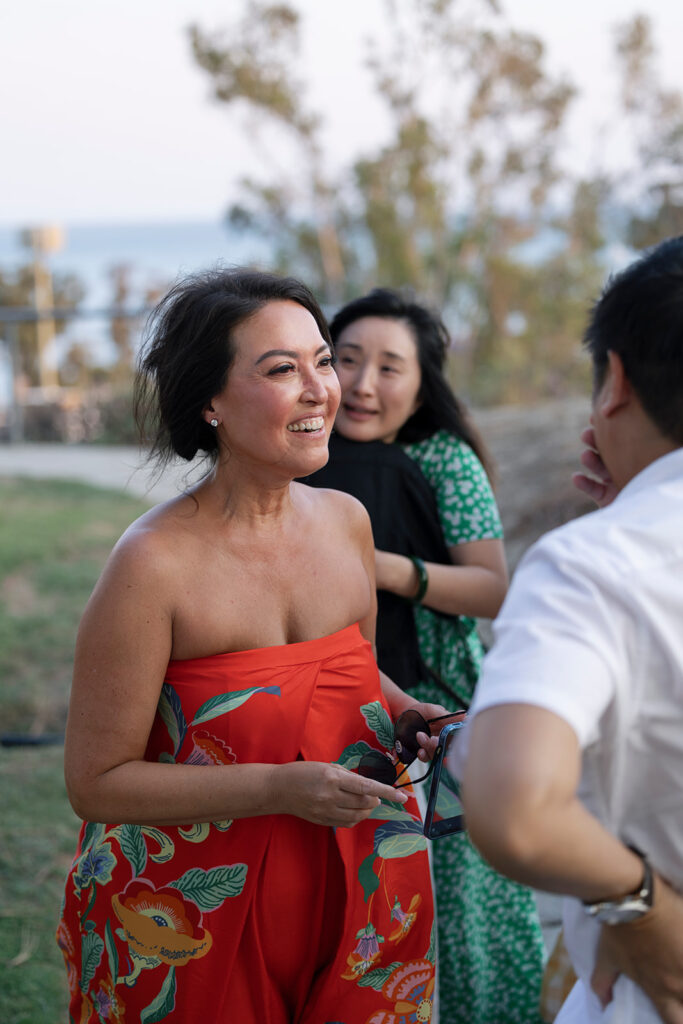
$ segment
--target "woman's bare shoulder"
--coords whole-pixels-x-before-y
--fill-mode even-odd
[[[333,517],[335,524],[339,524],[352,531],[363,531],[369,528],[369,516],[363,504],[356,498],[344,492],[332,489],[313,487],[300,483],[295,485],[302,489],[302,499],[307,502],[313,514],[317,516],[326,516],[328,523]]]
[[[121,575],[130,587],[142,585],[157,586],[167,578],[172,578],[180,562],[185,561],[193,540],[193,532],[188,528],[193,512],[192,498],[183,497],[155,506],[130,524],[112,550],[103,573],[103,578],[112,581]]]

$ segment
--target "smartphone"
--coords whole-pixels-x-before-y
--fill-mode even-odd
[[[448,761],[450,750],[459,730],[465,725],[464,721],[447,725],[440,732],[438,745],[434,757],[434,765],[423,830],[426,838],[433,839],[465,830],[464,813],[460,799],[459,784],[449,770]]]

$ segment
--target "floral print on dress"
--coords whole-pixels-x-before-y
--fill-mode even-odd
[[[154,958],[171,966],[184,966],[190,959],[205,956],[212,946],[212,936],[202,925],[202,915],[198,907],[178,890],[170,887],[156,889],[152,883],[143,878],[135,878],[128,884],[123,892],[112,897],[112,907],[123,928],[124,937],[131,951],[136,955],[150,959]]]
[[[102,839],[104,831],[103,826],[95,826],[92,844],[87,846],[78,861],[74,873],[74,883],[78,889],[83,889],[93,886],[97,883],[104,884],[112,880],[112,872],[116,864],[116,859],[111,848],[111,843]]]
[[[262,959],[240,960],[246,934],[269,920],[268,909],[306,868],[307,851],[320,850],[321,879],[330,878],[329,899],[336,917],[329,921],[316,889],[306,898],[305,947],[282,952],[297,959],[296,976],[309,994],[300,1024],[336,1021],[337,1006],[355,1024],[365,1021],[388,978],[402,964],[395,955],[398,941],[407,961],[423,956],[433,964],[432,909],[426,845],[414,796],[407,805],[384,801],[357,828],[332,830],[280,815],[178,825],[84,824],[67,885],[58,941],[65,959],[70,995],[70,1024],[156,1024],[161,1020],[233,1019],[236,998],[249,1004],[275,985],[268,956],[278,957],[283,938],[275,937]],[[296,760],[337,761],[352,769],[366,750],[384,748],[393,733],[392,723],[382,700],[372,649],[355,624],[330,637],[274,649],[214,656],[169,666],[145,755],[147,761],[191,765],[202,771],[231,772],[237,763],[283,763]],[[319,692],[327,729],[305,729],[306,713]],[[260,1015],[239,1007],[235,1019],[259,1019]],[[322,951],[333,958],[320,969],[315,957]],[[357,688],[358,702],[349,699],[349,686]],[[229,978],[242,979],[236,996]],[[309,647],[322,654],[305,658]],[[267,930],[257,937],[269,944]],[[422,903],[414,898],[421,885]]]
[[[431,1020],[433,1004],[432,997],[435,984],[433,966],[427,959],[410,961],[397,966],[382,987],[382,996],[394,1006],[391,1010],[378,1010],[369,1017],[366,1024],[422,1024]]]
[[[422,897],[419,893],[415,893],[412,898],[407,912],[402,909],[398,896],[395,897],[394,906],[392,907],[391,916],[392,920],[398,921],[397,927],[389,936],[389,941],[397,944],[407,935],[417,919],[417,911],[422,901]]]
[[[205,730],[199,730],[192,733],[193,748],[189,756],[184,759],[184,764],[207,765],[220,765],[235,764],[236,756],[231,748],[224,741]]]
[[[356,937],[358,941],[356,947],[346,960],[351,970],[341,976],[347,979],[356,980],[368,972],[373,966],[381,954],[380,944],[385,941],[383,936],[377,934],[373,925],[369,924],[357,932]]]
[[[101,1023],[112,1022],[112,1024],[125,1024],[125,1007],[123,1001],[117,996],[113,979],[109,974],[100,984],[98,988],[94,993],[92,999],[92,1005]]]
[[[91,1020],[94,1012],[99,1021],[123,1022],[125,1015],[125,1000],[120,991],[134,987],[142,973],[165,966],[169,968],[157,996],[142,1012],[141,1024],[151,1024],[174,1009],[176,988],[175,970],[206,955],[212,947],[212,934],[204,927],[203,916],[221,905],[226,898],[238,896],[243,888],[247,870],[244,864],[221,865],[207,871],[197,868],[188,870],[174,884],[156,887],[153,882],[136,873],[122,891],[111,895],[112,918],[121,924],[114,933],[128,951],[126,970],[115,939],[110,917],[106,921],[102,937],[90,916],[97,902],[97,887],[112,881],[112,870],[121,860],[135,870],[148,863],[144,832],[151,833],[158,842],[159,830],[140,826],[115,826],[103,842],[104,825],[89,825],[85,829],[81,854],[72,873],[74,889],[87,897],[87,906],[81,914],[81,946],[79,958],[69,929],[62,919],[56,936],[65,960],[72,1004],[80,997],[81,1006],[80,1021]],[[108,964],[108,974],[96,985],[91,986],[103,963]],[[111,839],[118,839],[123,857],[118,859],[112,851]],[[75,964],[79,959],[81,964],[80,978]]]

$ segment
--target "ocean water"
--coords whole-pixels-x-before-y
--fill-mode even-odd
[[[128,301],[129,308],[140,308],[145,302],[144,296],[149,287],[164,290],[177,278],[218,264],[231,265],[253,263],[268,266],[269,248],[265,240],[234,233],[222,222],[170,222],[164,223],[62,225],[64,244],[60,250],[43,257],[53,274],[72,273],[80,280],[85,290],[82,311],[104,309],[113,302],[112,267],[124,265],[129,268],[130,297]],[[57,343],[60,351],[76,340],[92,345],[99,361],[107,362],[113,351],[108,339],[109,326],[100,316],[84,316],[72,322]],[[21,243],[21,228],[0,227],[0,272],[11,272],[32,260],[32,253]]]

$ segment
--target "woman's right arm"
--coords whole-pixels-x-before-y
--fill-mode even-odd
[[[489,479],[479,459],[465,443],[441,432],[434,436],[428,472],[422,469],[435,495],[441,527],[450,557],[450,564],[426,562],[428,584],[419,601],[427,607],[451,615],[463,615],[475,618],[495,618],[502,604],[508,587],[508,575],[499,514]],[[410,557],[383,551],[376,551],[377,586],[412,601],[418,592],[419,574]]]
[[[382,797],[396,800],[395,790],[332,765],[304,761],[285,765],[259,764],[204,766],[147,762],[144,756],[171,651],[174,613],[167,556],[158,536],[135,529],[117,546],[88,604],[79,629],[65,746],[65,777],[70,801],[77,814],[86,820],[115,823],[175,825],[286,812],[325,825],[350,826],[367,817]]]

